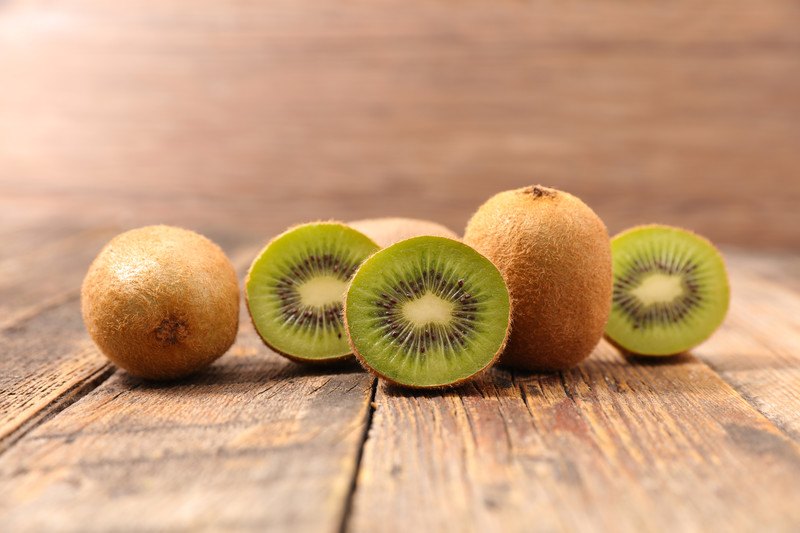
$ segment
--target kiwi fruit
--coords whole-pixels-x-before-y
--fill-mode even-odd
[[[722,323],[727,312],[730,296],[729,283],[724,261],[717,249],[706,239],[688,230],[662,225],[647,225],[632,228],[617,235],[611,240],[614,280],[611,315],[605,331],[608,340],[625,352],[649,356],[663,356],[685,352],[708,338]]]
[[[406,239],[418,236],[439,236],[458,240],[459,236],[455,232],[444,226],[435,222],[419,219],[396,217],[388,217],[358,220],[347,224],[368,236],[380,246],[385,247]]]
[[[538,185],[498,193],[484,203],[469,220],[463,240],[491,260],[502,271],[515,304],[512,319],[514,327],[501,363],[510,366],[532,371],[554,371],[573,367],[589,356],[602,337],[610,310],[612,279],[610,244],[606,227],[593,210],[575,196],[559,190]]]
[[[239,318],[239,292],[237,275],[231,262],[220,248],[207,238],[189,230],[167,226],[149,226],[125,232],[113,238],[93,261],[82,284],[81,303],[83,319],[91,337],[103,353],[113,362],[133,375],[151,379],[169,379],[181,377],[202,369],[226,352],[235,340]]]
[[[497,359],[507,340],[510,322],[510,303],[509,292],[499,271],[489,260],[467,245],[452,239],[433,236],[421,236],[398,242],[374,254],[363,263],[354,276],[345,297],[345,320],[352,350],[364,367],[392,383],[415,388],[448,387],[469,380],[488,367]]]
[[[293,360],[301,362],[329,362],[345,358],[352,355],[342,319],[342,302],[349,281],[362,261],[379,249],[378,245],[363,234],[339,222],[314,222],[293,227],[271,240],[253,261],[245,281],[245,291],[247,306],[255,328],[262,339],[271,349]]]

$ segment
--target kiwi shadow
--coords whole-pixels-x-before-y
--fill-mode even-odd
[[[396,398],[438,398],[452,396],[464,397],[477,396],[484,396],[477,387],[478,383],[466,383],[451,387],[443,388],[418,389],[408,388],[398,385],[385,382],[381,382],[382,393],[389,397]]]
[[[459,397],[488,397],[493,395],[493,391],[513,386],[512,377],[512,372],[507,368],[495,366],[476,378],[454,386],[420,389],[410,388],[380,380],[380,387],[383,394],[390,397],[401,398],[418,398]]]
[[[633,366],[651,367],[670,366],[676,366],[690,364],[696,364],[700,361],[690,352],[681,353],[667,356],[646,356],[631,354],[621,353],[624,362]]]
[[[189,389],[194,391],[213,390],[224,387],[243,391],[256,386],[261,386],[270,383],[310,377],[366,373],[355,361],[347,360],[323,364],[305,364],[292,361],[274,354],[259,354],[254,356],[226,358],[213,364],[207,368],[185,377],[166,380],[150,380],[134,376],[123,370],[118,370],[116,375],[120,385],[131,389],[152,390],[180,390],[183,394]]]

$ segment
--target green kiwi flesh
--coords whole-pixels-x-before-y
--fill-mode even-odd
[[[496,360],[506,343],[510,322],[510,301],[508,289],[498,269],[487,259],[469,246],[449,238],[430,236],[422,236],[401,241],[378,252],[364,262],[354,276],[345,298],[345,320],[353,351],[361,362],[370,370],[393,383],[416,388],[441,387],[454,385],[472,378]]]
[[[670,355],[685,352],[708,338],[723,322],[729,303],[729,284],[723,257],[709,241],[687,230],[661,225],[650,225],[633,228],[612,238],[612,259],[614,279],[611,314],[606,329],[606,338],[623,350],[633,354],[655,356]]]
[[[367,236],[343,224],[334,222],[318,222],[293,227],[271,241],[253,261],[245,283],[247,305],[255,328],[265,343],[275,351],[294,360],[314,362],[330,361],[343,358],[351,354],[342,319],[342,302],[349,281],[363,260],[379,249]]]

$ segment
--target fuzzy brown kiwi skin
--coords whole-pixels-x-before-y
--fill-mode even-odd
[[[644,229],[664,228],[673,229],[678,229],[691,234],[700,239],[715,250],[720,257],[724,257],[718,247],[705,237],[693,231],[686,228],[661,224],[642,224],[626,229],[616,234],[611,240],[615,239],[627,233]],[[645,358],[653,360],[664,358],[671,358],[690,353],[692,348],[672,354],[662,355],[655,355],[641,354],[632,351],[620,345],[604,332],[604,339],[621,353],[623,356],[643,359]],[[727,280],[731,279],[727,270],[727,264],[723,261],[723,267],[725,274]],[[714,334],[713,330],[701,343],[704,342]],[[728,281],[729,292],[730,290],[730,282]]]
[[[460,241],[460,237],[452,230],[436,222],[426,220],[400,217],[385,217],[381,218],[363,219],[349,222],[348,225],[366,235],[382,248],[386,247],[406,239],[419,236],[436,236],[449,238]]]
[[[239,286],[235,269],[221,248],[205,237],[189,230],[168,226],[147,226],[122,233],[111,240],[96,257],[89,269],[81,287],[81,306],[84,322],[91,337],[109,359],[132,375],[151,380],[170,380],[184,377],[202,370],[227,351],[235,340],[239,323]]]
[[[389,376],[383,374],[371,367],[357,349],[350,332],[346,310],[347,308],[347,297],[350,291],[350,286],[358,271],[356,272],[348,285],[343,304],[343,318],[348,338],[348,342],[355,357],[359,364],[368,372],[394,386],[408,389],[419,390],[447,390],[452,389],[473,381],[485,373],[499,361],[507,345],[512,329],[511,323],[513,315],[513,302],[509,292],[509,322],[502,342],[493,358],[482,368],[471,375],[464,378],[448,384],[434,385],[416,385],[397,382]],[[369,260],[365,259],[364,263]]]
[[[272,238],[256,255],[249,268],[244,281],[244,289],[245,302],[249,317],[254,329],[264,343],[269,349],[277,354],[297,363],[313,366],[335,366],[353,359],[353,354],[350,353],[339,356],[321,359],[305,358],[295,355],[286,353],[271,344],[260,332],[256,326],[250,306],[248,292],[245,288],[248,286],[252,270],[255,262],[261,255],[274,241],[298,227],[310,224],[334,224],[353,229],[348,225],[340,221],[334,220],[320,220],[306,223],[296,224],[291,226],[280,234]],[[367,236],[369,239],[374,241],[371,237]]]
[[[499,193],[488,200],[476,211],[467,225],[464,241],[489,258],[503,274],[514,302],[514,329],[500,364],[531,371],[549,372],[572,368],[590,355],[602,337],[610,313],[613,282],[610,243],[606,227],[597,215],[578,198],[557,189],[537,185]]]

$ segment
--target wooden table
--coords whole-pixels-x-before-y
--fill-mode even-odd
[[[580,7],[576,4],[433,0],[362,2],[68,1],[0,0],[0,531],[211,530],[332,531],[799,531],[800,525],[800,184],[800,8],[791,1],[645,4],[604,0]],[[288,225],[305,220],[398,214],[433,218],[460,230],[472,210],[492,192],[535,182],[555,185],[587,199],[614,232],[634,223],[656,221],[688,225],[723,244],[732,279],[733,305],[722,330],[691,354],[661,361],[626,360],[604,342],[577,370],[542,376],[494,369],[479,382],[445,393],[413,393],[385,386],[352,365],[329,371],[302,367],[280,358],[261,344],[244,315],[236,346],[206,373],[172,385],[141,382],[110,366],[87,338],[79,313],[79,286],[90,260],[111,236],[130,227],[159,222],[190,226],[221,243],[242,274],[262,243]]]

